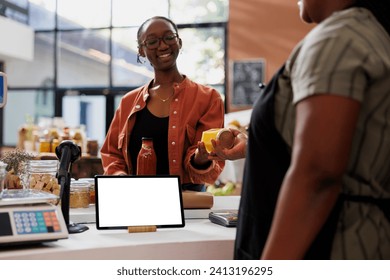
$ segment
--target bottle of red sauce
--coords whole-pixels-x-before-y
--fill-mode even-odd
[[[143,137],[142,140],[142,144],[137,159],[137,175],[156,175],[156,160],[157,162],[156,156],[153,145],[153,138]]]

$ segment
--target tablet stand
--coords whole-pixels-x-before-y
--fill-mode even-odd
[[[128,228],[128,233],[147,232],[155,232],[157,228],[156,226],[131,226],[129,227]]]

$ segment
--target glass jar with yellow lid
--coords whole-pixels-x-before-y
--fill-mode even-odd
[[[234,136],[232,132],[227,128],[218,128],[214,129],[210,129],[205,131],[203,131],[201,141],[205,143],[205,147],[208,153],[212,152],[213,148],[211,140],[213,139],[215,140],[219,140],[220,144],[223,148],[230,148],[233,146],[234,140]]]

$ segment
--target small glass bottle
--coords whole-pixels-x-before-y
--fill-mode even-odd
[[[98,154],[99,147],[98,142],[97,140],[88,140],[87,143],[87,154],[89,154],[91,156],[96,157]]]
[[[59,144],[59,140],[57,139],[53,139],[51,143],[51,153],[55,153],[55,150],[56,148]]]
[[[50,149],[50,145],[51,145],[49,140],[44,139],[40,139],[39,149],[39,153],[49,153],[51,148]]]
[[[153,145],[153,139],[151,138],[143,137],[142,140],[142,145],[137,158],[137,175],[156,175],[156,163],[157,161],[156,156]]]

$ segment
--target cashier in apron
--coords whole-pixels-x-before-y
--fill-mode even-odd
[[[291,150],[275,127],[275,114],[274,110],[275,98],[279,89],[291,89],[289,78],[283,75],[284,65],[283,65],[257,99],[252,112],[248,134],[247,152],[238,217],[237,231],[234,254],[234,259],[259,259],[261,255],[269,233],[280,188],[284,177],[290,164],[291,156]],[[371,197],[351,195],[341,193],[327,220],[304,256],[305,259],[330,259],[330,255],[339,217],[343,203],[346,201],[375,204],[384,214],[390,220],[390,199],[375,199]]]
[[[254,106],[248,131],[248,138],[246,162],[244,170],[243,185],[239,209],[239,213],[234,255],[234,259],[259,259],[265,244],[270,228],[278,195],[283,179],[290,164],[291,155],[290,149],[280,135],[275,126],[274,115],[274,99],[281,83],[287,83],[290,81],[283,76],[284,64],[266,87],[262,91]],[[332,213],[328,219],[321,232],[313,243],[306,256],[309,259],[325,259],[329,258],[333,235],[336,227],[337,219],[340,208],[340,201],[335,206]]]

